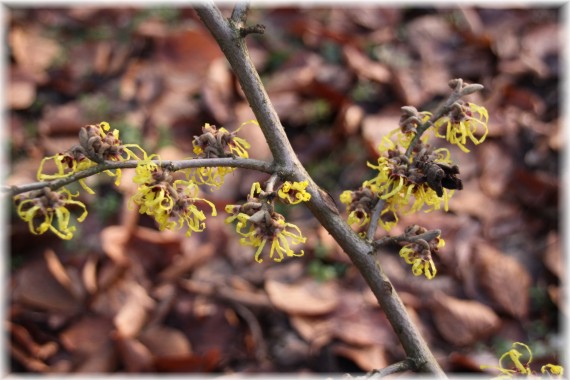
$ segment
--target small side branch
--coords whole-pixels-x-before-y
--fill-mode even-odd
[[[379,198],[372,212],[371,219],[369,225],[366,236],[368,241],[372,241],[377,228],[382,210],[384,209],[385,201]]]
[[[430,117],[430,119],[420,126],[418,126],[416,134],[410,143],[404,155],[409,158],[415,146],[425,131],[431,127],[433,123],[451,111],[453,104],[462,98],[462,97],[483,89],[482,84],[474,84],[464,85],[462,79],[454,79],[449,82],[449,85],[453,90],[446,102]]]
[[[379,379],[387,376],[393,374],[406,371],[411,371],[415,370],[415,366],[413,360],[409,359],[405,359],[405,360],[392,364],[382,369],[378,370],[374,370],[365,376],[360,379]]]
[[[135,160],[129,160],[125,161],[108,161],[98,165],[62,178],[49,181],[36,182],[19,186],[3,186],[0,191],[7,193],[12,196],[31,191],[41,189],[47,186],[52,190],[55,190],[69,184],[102,172],[108,170],[136,168],[139,161]],[[195,159],[174,161],[168,160],[151,160],[162,168],[167,168],[172,171],[190,168],[207,167],[233,167],[260,171],[267,173],[271,173],[275,172],[274,164],[269,162],[259,160],[239,158],[209,158],[205,159]]]
[[[263,34],[265,31],[265,26],[261,24],[255,24],[257,25],[246,27],[241,27],[240,30],[240,36],[243,37],[247,36],[249,34]]]
[[[249,11],[250,6],[250,2],[248,1],[239,1],[235,6],[232,12],[232,14],[230,18],[231,20],[235,25],[239,27],[243,27],[245,24],[247,19],[247,15]]]
[[[384,245],[386,245],[391,243],[406,242],[412,243],[422,241],[430,241],[437,237],[441,235],[441,230],[435,229],[436,230],[431,230],[421,234],[415,235],[406,235],[406,234],[395,236],[387,236],[377,240],[372,243],[374,248],[377,249]]]

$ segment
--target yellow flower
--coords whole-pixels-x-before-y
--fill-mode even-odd
[[[234,157],[249,158],[248,151],[251,147],[249,143],[242,138],[236,136],[240,129],[247,124],[253,124],[258,125],[257,121],[251,120],[241,124],[233,133],[224,128],[218,128],[207,123],[202,128],[202,135],[194,137],[193,144],[193,152],[199,157],[211,158],[212,157]],[[204,184],[214,188],[219,188],[223,183],[226,175],[233,172],[236,168],[226,167],[203,167],[201,168],[186,170],[187,179],[195,182],[198,184]]]
[[[119,138],[119,131],[116,129],[110,132],[110,125],[106,122],[102,122],[96,125],[88,125],[82,128],[79,134],[80,145],[76,145],[64,153],[60,153],[53,156],[45,157],[41,162],[37,174],[38,181],[44,181],[67,177],[73,174],[98,165],[98,163],[106,160],[115,161],[122,161],[130,159],[142,159],[131,148],[137,148],[142,154],[142,158],[147,158],[146,152],[137,144],[122,144]],[[105,170],[105,173],[113,177],[116,177],[115,184],[119,186],[122,173],[120,169],[113,170]],[[44,173],[44,166],[48,161],[53,161],[58,172],[50,174]],[[94,194],[94,191],[86,184],[85,179],[81,179],[77,182],[90,194]]]
[[[488,112],[484,107],[471,103],[457,102],[448,114],[435,121],[434,126],[435,137],[444,138],[451,143],[458,146],[461,150],[467,153],[471,151],[465,147],[468,137],[476,146],[484,141],[488,133]],[[481,134],[480,138],[475,137],[476,134]]]
[[[192,181],[200,185],[206,185],[212,188],[219,188],[223,184],[226,175],[233,172],[236,168],[228,167],[199,167],[201,168],[196,168],[185,170],[185,172],[189,181]]]
[[[191,232],[202,232],[206,227],[204,221],[206,218],[203,211],[199,210],[195,204],[195,203],[199,201],[207,203],[211,208],[211,215],[216,216],[217,214],[216,209],[213,203],[203,198],[198,197],[199,189],[197,185],[186,181],[179,180],[174,182],[174,188],[176,188],[178,192],[177,198],[170,214],[170,218],[173,218],[176,229],[180,229],[185,225],[188,227],[186,236],[191,236]]]
[[[382,215],[391,216],[397,220],[397,213],[410,214],[421,210],[428,212],[440,209],[442,205],[447,212],[448,202],[455,190],[462,188],[461,180],[455,176],[459,173],[457,167],[451,163],[449,151],[444,148],[433,150],[419,142],[419,152],[414,152],[409,159],[399,152],[396,145],[394,144],[395,149],[387,149],[382,156],[378,158],[378,165],[368,164],[368,166],[378,171],[377,176],[363,183],[363,188],[371,188],[385,204]],[[388,231],[396,224],[392,222],[386,223],[380,225]],[[348,200],[349,194],[344,194],[344,199]]]
[[[526,375],[531,378],[534,374],[530,367],[533,357],[532,352],[526,344],[519,342],[514,342],[510,350],[503,354],[499,359],[499,366],[496,367],[481,365],[481,369],[492,368],[499,370],[501,375],[495,378],[500,379],[513,377],[516,375]],[[551,364],[547,364],[541,367],[541,371],[543,374],[547,373],[550,375],[563,376],[563,367],[561,366]],[[521,359],[524,355],[518,349],[523,348],[528,354],[528,358],[524,364]],[[505,368],[503,364],[503,360],[509,360],[515,368]]]
[[[562,366],[550,364],[547,364],[541,367],[541,373],[545,374],[546,373],[558,376],[563,376],[563,374],[564,370]]]
[[[286,201],[286,203],[292,204],[296,204],[310,200],[311,196],[305,189],[308,185],[308,181],[298,182],[292,182],[286,181],[281,186],[278,191],[278,196]]]
[[[242,213],[237,216],[238,222],[236,226],[236,232],[242,236],[239,243],[246,245],[257,247],[254,257],[256,262],[260,263],[264,260],[260,257],[267,242],[271,242],[269,257],[278,263],[283,260],[284,256],[304,256],[304,251],[302,250],[298,253],[291,249],[291,245],[295,245],[306,242],[306,238],[303,237],[299,227],[294,224],[285,222],[283,215],[274,212],[269,221],[264,219],[259,222],[252,222],[250,216]],[[245,228],[246,232],[241,231]]]
[[[412,265],[412,272],[415,276],[419,276],[423,274],[429,279],[433,279],[437,275],[437,271],[431,255],[437,253],[439,249],[445,245],[445,241],[438,235],[430,240],[418,239],[413,240],[415,236],[427,232],[425,228],[415,225],[408,227],[404,235],[409,237],[409,243],[403,246],[398,254],[404,259],[406,263]]]
[[[224,220],[228,225],[236,221],[236,232],[242,236],[240,240],[240,244],[257,247],[254,257],[257,262],[262,263],[261,255],[265,246],[270,242],[269,257],[275,261],[280,262],[286,256],[302,256],[304,253],[303,249],[298,253],[290,247],[305,242],[306,238],[302,236],[300,229],[294,224],[285,222],[283,215],[273,211],[273,203],[267,199],[272,193],[263,193],[260,183],[258,182],[252,184],[248,200],[244,205],[227,205],[224,210],[230,215]]]
[[[83,213],[77,218],[77,222],[82,222],[87,215],[87,210],[84,203],[72,199],[79,194],[71,194],[68,190],[63,188],[58,191],[52,191],[47,187],[42,190],[30,193],[26,196],[16,196],[15,201],[17,205],[17,213],[24,221],[28,223],[30,230],[33,234],[42,234],[49,230],[64,240],[68,240],[73,237],[73,233],[76,229],[75,226],[69,226],[70,218],[70,213],[67,207],[71,205],[77,206],[83,209]],[[55,217],[57,224],[53,225]]]
[[[251,146],[247,141],[242,138],[235,136],[242,127],[248,124],[253,124],[258,125],[257,121],[251,120],[241,124],[233,133],[222,127],[218,129],[216,126],[206,123],[202,128],[202,135],[194,137],[193,144],[193,150],[196,155],[202,155],[207,158],[214,157],[222,157],[235,156],[243,158],[248,158],[248,150]]]
[[[131,201],[139,206],[139,212],[152,216],[157,223],[160,231],[167,229],[178,230],[187,227],[186,236],[191,236],[192,232],[199,232],[205,229],[205,213],[197,208],[196,202],[205,202],[212,208],[211,215],[216,216],[216,210],[214,204],[205,199],[198,197],[199,189],[196,183],[184,180],[176,180],[166,171],[150,160],[143,160],[138,163],[134,180],[139,186]]]
[[[437,275],[437,270],[433,261],[431,254],[425,255],[421,254],[418,248],[415,244],[408,244],[401,249],[399,253],[400,257],[404,258],[405,262],[412,265],[412,272],[415,276],[419,276],[423,274],[429,279],[433,279]],[[444,245],[444,239],[439,239],[441,245],[437,245],[440,247]]]
[[[40,163],[37,174],[37,179],[40,181],[47,181],[67,177],[73,174],[87,169],[94,166],[98,166],[96,162],[90,160],[84,155],[78,151],[71,150],[71,151],[64,153],[60,153],[53,156],[44,157]],[[45,164],[50,161],[52,160],[56,166],[58,172],[50,174],[43,173]],[[86,183],[84,178],[78,181],[82,188],[90,194],[96,194]]]

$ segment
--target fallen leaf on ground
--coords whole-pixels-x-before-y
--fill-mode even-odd
[[[320,283],[313,279],[307,278],[295,283],[289,284],[276,281],[270,279],[266,281],[265,288],[271,301],[277,308],[290,314],[313,315],[325,314],[332,311],[336,306],[339,300],[338,295],[338,291],[335,283],[331,282]]]
[[[439,292],[433,297],[433,301],[429,304],[431,309],[435,324],[438,330],[446,340],[458,346],[464,346],[469,345],[477,341],[484,339],[497,330],[500,325],[500,319],[491,308],[476,301],[456,299]]]

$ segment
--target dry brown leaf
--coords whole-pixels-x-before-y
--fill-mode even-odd
[[[393,340],[394,336],[390,331],[389,324],[384,314],[379,308],[367,306],[367,302],[364,295],[359,291],[345,289],[340,295],[340,302],[333,315],[329,317],[333,323],[332,326],[333,332],[336,337],[346,343],[363,346],[375,345],[381,342],[388,342]]]
[[[413,69],[405,68],[394,68],[392,79],[395,91],[403,103],[414,105],[420,104],[427,98],[426,94],[421,85],[421,80],[418,78],[419,74],[414,76]]]
[[[114,329],[112,321],[108,318],[96,316],[85,316],[72,325],[60,334],[61,341],[66,350],[73,351],[83,354],[89,355],[98,351],[103,347],[107,346],[111,339],[111,333]]]
[[[558,233],[551,231],[547,237],[547,246],[544,255],[544,262],[547,268],[557,276],[561,281],[563,278],[564,264],[562,256],[561,244],[560,239]]]
[[[364,346],[351,346],[343,344],[335,344],[332,349],[337,354],[351,360],[359,366],[363,370],[368,372],[377,369],[382,369],[388,365],[388,361],[386,357],[384,348],[380,345]]]
[[[18,362],[30,371],[40,373],[49,371],[50,367],[40,360],[29,354],[23,350],[12,345],[8,348],[10,349],[10,355]]]
[[[433,296],[433,302],[429,303],[436,327],[442,336],[451,343],[458,346],[468,345],[474,342],[485,338],[497,330],[500,324],[500,319],[492,309],[476,301],[461,300],[438,292]]]
[[[73,144],[78,144],[78,135],[81,127],[89,122],[85,118],[85,111],[81,106],[79,102],[70,102],[63,105],[46,107],[44,111],[44,115],[39,122],[39,132],[42,136],[55,138],[63,140],[63,136],[58,135],[68,135],[72,144],[66,143],[66,145],[60,144],[56,141],[51,142],[52,148],[54,152],[63,152],[70,148]]]
[[[117,357],[117,350],[115,347],[113,342],[109,341],[105,344],[100,346],[97,350],[92,352],[88,355],[84,356],[82,362],[74,368],[74,373],[79,373],[102,374],[112,372],[116,370],[118,358]]]
[[[45,260],[41,260],[29,263],[14,275],[14,280],[13,297],[14,301],[42,309],[67,314],[72,314],[79,310],[82,306],[80,301],[76,300],[74,296],[59,283],[55,279],[48,270]]]
[[[72,273],[65,269],[63,265],[53,250],[49,249],[44,252],[44,256],[49,271],[57,281],[73,295],[79,300],[83,298],[84,294],[81,286],[79,281],[73,281],[77,279],[72,279],[71,276],[76,277],[75,275],[69,275]],[[71,271],[74,268],[70,268]]]
[[[54,355],[58,351],[59,346],[56,342],[50,341],[43,344],[36,342],[30,333],[25,327],[11,323],[8,320],[7,325],[12,338],[11,341],[11,345],[18,345],[23,347],[32,356],[44,360]]]
[[[144,344],[154,356],[162,357],[169,356],[173,357],[189,355],[191,352],[191,345],[187,338],[181,331],[165,326],[156,326],[141,332],[138,338],[140,342]]]
[[[289,320],[291,324],[305,341],[310,344],[312,349],[319,349],[328,343],[333,339],[333,331],[332,324],[335,322],[327,318],[314,317],[298,315],[292,315]]]
[[[154,368],[152,353],[139,341],[133,338],[123,337],[118,333],[116,339],[118,351],[121,357],[126,371],[134,373],[147,372],[152,371]]]
[[[148,310],[155,305],[154,299],[150,298],[143,287],[135,283],[131,283],[130,287],[126,294],[128,298],[122,302],[122,306],[116,315],[113,319],[115,326],[122,336],[127,337],[132,337],[137,334],[146,322],[148,314]]]
[[[30,107],[36,99],[36,86],[35,82],[32,78],[10,72],[7,95],[8,107],[11,109],[21,110]]]
[[[395,108],[390,110],[390,112],[382,112],[382,114],[370,115],[365,115],[362,121],[362,134],[364,138],[371,146],[371,150],[375,152],[383,137],[387,135],[391,131],[399,127],[400,115],[400,110]]]
[[[155,125],[164,125],[171,126],[183,120],[185,125],[192,125],[197,117],[199,110],[197,106],[196,101],[191,98],[187,90],[177,90],[172,89],[166,91],[159,97],[153,103],[150,116],[150,121]]]
[[[476,248],[475,256],[476,270],[478,276],[479,284],[496,304],[497,308],[504,311],[517,318],[523,318],[527,316],[529,309],[529,292],[531,284],[531,277],[527,270],[514,258],[503,254],[501,252],[489,245],[481,243]]]
[[[93,255],[89,255],[83,267],[82,274],[82,281],[86,291],[90,294],[94,294],[98,289],[97,282],[97,266],[98,260],[97,256]]]
[[[205,82],[202,91],[205,104],[214,117],[222,126],[225,125],[235,117],[232,114],[232,106],[234,102],[233,82],[232,73],[227,63],[226,59],[219,59],[212,62],[209,68]]]
[[[201,75],[206,71],[212,61],[222,56],[222,53],[212,36],[208,33],[206,29],[200,26],[196,27],[186,24],[183,29],[172,31],[163,38],[156,38],[156,59],[165,64],[169,72],[172,70]],[[193,59],[196,57],[200,57],[200,59]]]
[[[36,28],[25,28],[15,27],[10,30],[8,38],[12,53],[18,65],[32,72],[44,72],[60,54],[61,47],[56,41],[42,36],[42,32]]]
[[[110,226],[103,229],[100,235],[103,251],[118,265],[126,265],[130,260],[126,254],[125,246],[126,246],[128,239],[126,229],[122,226]]]
[[[358,49],[350,45],[343,45],[343,55],[349,67],[358,75],[371,80],[381,83],[388,83],[391,79],[392,76],[390,70],[383,64],[373,61],[370,59]]]
[[[290,314],[297,315],[318,315],[325,314],[334,310],[339,300],[338,293],[335,283],[331,282],[320,283],[311,278],[307,278],[292,284],[288,284],[268,279],[265,284],[265,288],[270,299],[274,306]]]
[[[358,105],[351,103],[344,103],[341,108],[336,120],[335,121],[335,130],[341,131],[342,135],[348,136],[352,136],[357,134],[362,123],[365,113],[362,107]]]
[[[497,143],[490,143],[488,144],[483,144],[477,148],[477,156],[479,159],[481,174],[479,178],[479,185],[482,191],[487,195],[496,199],[505,193],[505,190],[509,183],[513,168],[513,162],[511,158],[511,154]]]

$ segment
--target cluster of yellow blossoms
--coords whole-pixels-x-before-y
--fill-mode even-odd
[[[88,125],[80,129],[79,138],[80,145],[76,145],[66,152],[47,157],[42,160],[38,170],[37,177],[39,181],[44,181],[67,177],[73,174],[95,166],[105,161],[122,161],[130,159],[135,159],[139,160],[143,157],[146,157],[146,153],[138,144],[123,144],[119,138],[119,131],[116,129],[110,132],[110,125],[106,122],[102,122],[96,125]],[[44,173],[44,167],[49,161],[53,161],[57,169],[56,173],[48,174]],[[110,170],[105,171],[108,175],[116,177],[115,183],[119,185],[121,177],[121,169],[116,169],[114,172]],[[84,179],[80,179],[79,182],[84,189],[90,194],[94,194],[94,191],[86,185]],[[135,154],[132,148],[137,148],[142,156]]]
[[[499,360],[499,366],[497,367],[482,365],[481,369],[493,368],[500,371],[501,375],[496,377],[495,379],[505,379],[517,376],[535,377],[536,372],[533,371],[530,367],[533,357],[532,352],[526,344],[519,342],[513,343],[512,348],[501,356]],[[546,364],[541,367],[541,373],[550,377],[554,376],[559,377],[563,377],[564,370],[562,366],[551,364]],[[528,354],[528,358],[525,364],[521,363],[521,358],[525,355],[519,350],[520,348],[524,349]],[[510,360],[514,368],[510,369],[504,367],[503,362],[505,360]]]
[[[198,197],[199,189],[198,185],[191,181],[180,179],[175,180],[173,175],[149,159],[138,162],[136,173],[133,181],[139,185],[136,193],[131,199],[139,208],[139,212],[152,216],[158,224],[160,231],[167,229],[174,230],[187,226],[186,236],[191,236],[192,232],[199,232],[205,229],[205,213],[197,208],[196,202],[204,202],[211,207],[211,215],[216,216],[216,209],[213,203],[205,199]]]
[[[419,276],[423,274],[429,279],[433,279],[437,273],[437,270],[432,258],[432,253],[437,253],[439,249],[445,245],[445,241],[438,235],[429,240],[423,239],[414,239],[417,237],[428,232],[425,228],[415,225],[406,228],[404,235],[409,239],[407,244],[403,246],[399,253],[400,257],[404,258],[406,263],[412,265],[412,272],[415,276]]]
[[[48,186],[40,190],[31,192],[25,195],[16,197],[15,201],[17,208],[17,213],[24,221],[28,223],[30,231],[34,234],[42,234],[49,230],[61,238],[67,240],[71,239],[76,228],[75,226],[70,226],[70,213],[67,206],[76,206],[83,209],[83,213],[77,218],[77,222],[82,222],[87,215],[87,209],[83,203],[73,199],[79,194],[72,194],[66,189],[62,189],[58,191],[51,191]],[[54,217],[58,224],[54,225]]]
[[[37,176],[39,181],[48,181],[66,178],[110,161],[138,160],[133,181],[139,186],[128,204],[138,206],[140,213],[153,217],[160,230],[185,230],[187,236],[205,229],[206,216],[202,208],[209,208],[212,216],[217,214],[215,204],[199,196],[201,184],[217,189],[223,184],[225,176],[233,171],[234,167],[206,167],[172,170],[172,165],[161,165],[160,156],[148,154],[137,144],[122,144],[117,129],[112,130],[106,121],[95,125],[88,125],[80,129],[78,144],[66,152],[42,159]],[[225,208],[230,215],[226,220],[227,224],[237,220],[236,230],[243,244],[256,247],[255,260],[262,263],[261,254],[264,247],[270,243],[269,257],[278,262],[286,256],[302,256],[304,251],[296,252],[290,247],[306,241],[297,225],[286,222],[282,215],[274,211],[273,204],[276,198],[286,204],[296,204],[310,200],[310,195],[306,190],[308,183],[285,181],[274,191],[263,191],[259,183],[254,183],[247,202],[243,205],[230,205]],[[18,215],[27,222],[32,233],[41,234],[49,230],[64,240],[71,239],[77,227],[70,225],[71,215],[67,207],[74,206],[83,210],[76,222],[82,222],[88,214],[84,204],[76,199],[80,193],[73,194],[63,187],[52,191],[47,183],[45,188],[15,197]],[[242,124],[233,132],[208,124],[203,126],[201,135],[194,138],[193,149],[196,158],[220,158],[231,157],[248,158],[249,143],[235,134],[246,124],[258,125],[256,121],[252,120]],[[120,184],[121,169],[103,171],[116,178],[115,184]],[[79,182],[88,193],[94,193],[81,177]]]
[[[248,158],[248,151],[250,144],[242,138],[236,136],[243,126],[250,124],[258,125],[257,121],[251,120],[241,124],[234,132],[230,132],[224,128],[217,129],[216,127],[207,123],[202,128],[202,135],[195,137],[193,143],[193,151],[197,157],[209,158],[235,156],[235,157]],[[225,176],[235,170],[235,168],[229,167],[201,167],[186,170],[187,177],[192,180],[197,184],[203,184],[208,185],[213,188],[218,188],[223,184]]]
[[[186,175],[186,179],[174,179],[174,174],[156,164],[161,161],[157,155],[149,156],[138,144],[123,144],[119,137],[119,131],[111,128],[107,121],[82,127],[79,133],[79,144],[72,147],[68,151],[44,158],[41,162],[37,175],[38,180],[42,182],[68,178],[76,174],[110,161],[138,160],[134,182],[140,186],[131,201],[140,207],[138,211],[152,216],[156,221],[160,229],[180,229],[186,225],[188,237],[193,232],[201,231],[205,228],[203,211],[198,209],[196,203],[205,203],[212,209],[211,214],[216,215],[216,209],[212,203],[198,196],[199,190],[198,185],[221,186],[225,175],[236,169],[211,167],[181,170]],[[47,185],[44,189],[15,196],[18,215],[29,224],[30,231],[35,234],[41,234],[49,230],[63,239],[71,239],[77,227],[70,225],[70,214],[66,207],[72,205],[84,209],[77,221],[82,222],[87,214],[87,209],[81,201],[75,199],[79,194],[72,194],[66,189],[51,190]],[[248,157],[249,144],[233,132],[207,124],[203,128],[203,134],[194,138],[194,151],[198,157]],[[103,171],[116,179],[115,184],[119,185],[121,178],[121,168]],[[85,182],[83,177],[77,180],[90,195],[95,193]],[[247,124],[257,124],[256,120],[241,124],[240,128]]]
[[[97,165],[106,161],[121,161],[141,158],[131,149],[136,147],[145,158],[147,154],[137,144],[122,144],[118,130],[111,131],[109,123],[102,122],[96,125],[88,125],[80,129],[79,138],[79,145],[74,146],[66,152],[47,157],[43,159],[38,170],[37,177],[39,181],[47,181],[66,178]],[[30,231],[35,234],[42,234],[47,231],[51,231],[61,238],[67,240],[71,239],[77,227],[70,225],[70,213],[66,206],[76,206],[83,209],[82,215],[76,219],[81,223],[87,215],[87,209],[81,201],[72,199],[79,196],[79,193],[73,194],[64,187],[53,191],[47,186],[41,190],[15,196],[18,215],[29,224]],[[119,184],[121,177],[121,169],[105,170],[105,173],[117,178],[115,183]],[[82,179],[77,180],[88,193],[94,194],[93,190]],[[43,173],[51,161],[55,167],[55,173]]]
[[[305,251],[295,252],[290,246],[306,242],[298,226],[285,222],[284,216],[274,211],[275,192],[278,198],[287,204],[295,204],[310,200],[311,196],[306,190],[309,182],[293,182],[285,181],[277,191],[263,191],[259,182],[253,184],[246,203],[242,205],[227,205],[225,209],[229,215],[224,222],[230,224],[237,220],[236,232],[242,236],[240,240],[241,244],[257,247],[254,258],[257,262],[262,263],[261,254],[265,246],[270,242],[269,257],[278,263],[286,256],[302,256]]]
[[[431,120],[433,116],[428,112],[419,112],[413,107],[403,107],[399,126],[384,137],[378,147],[379,157],[376,164],[367,163],[369,167],[377,171],[376,177],[364,182],[358,190],[345,190],[340,196],[341,203],[346,204],[349,224],[359,229],[361,236],[365,236],[365,230],[369,224],[373,209],[381,202],[379,225],[388,232],[399,222],[399,214],[410,214],[420,211],[429,212],[442,209],[448,211],[448,203],[455,191],[463,188],[458,166],[452,163],[449,150],[444,148],[434,149],[428,142],[429,135],[424,133],[426,127],[433,127],[433,136],[445,139],[465,152],[470,152],[465,146],[468,139],[476,145],[486,140],[488,116],[485,108],[459,100],[449,107],[449,112],[436,120]],[[403,247],[400,255],[410,264],[415,275],[423,273],[429,278],[433,278],[436,272],[432,259],[421,262],[411,258],[411,247]],[[417,137],[418,130],[423,132]]]

